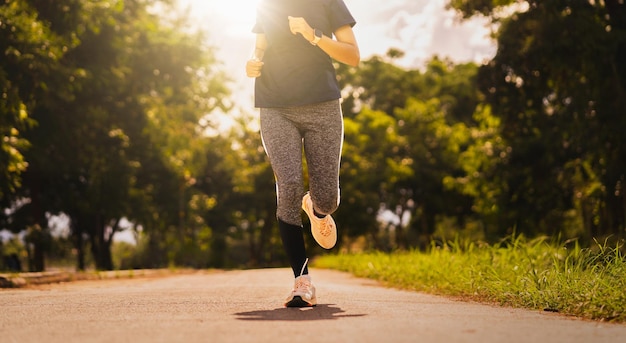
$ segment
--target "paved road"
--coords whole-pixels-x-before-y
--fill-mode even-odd
[[[84,281],[18,289],[0,289],[0,343],[135,342],[290,342],[324,343],[345,342],[508,342],[626,342],[626,325],[599,323],[567,318],[557,314],[506,308],[450,300],[445,298],[385,288],[372,281],[357,278],[335,271],[310,269],[318,291],[318,307],[306,309],[283,308],[281,304],[291,285],[290,270],[281,268],[243,271],[201,272],[179,275],[117,280]]]

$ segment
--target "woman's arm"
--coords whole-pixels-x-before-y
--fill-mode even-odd
[[[316,44],[330,56],[340,62],[353,66],[358,66],[360,59],[360,52],[352,29],[348,24],[337,29],[334,33],[336,40],[326,36],[323,36],[321,40]]]
[[[265,34],[261,33],[262,34],[258,34],[257,33],[254,53],[252,58],[255,59],[262,60],[268,45],[267,40]]]
[[[360,61],[360,53],[358,45],[352,29],[350,25],[346,25],[337,29],[334,33],[336,40],[324,35],[317,45],[320,48],[332,58],[340,62],[353,66],[357,66]],[[288,17],[292,34],[301,34],[303,38],[311,42],[315,37],[314,29],[308,24],[304,18],[298,17]]]
[[[255,48],[252,57],[247,61],[246,66],[246,73],[248,77],[253,77],[255,78],[260,76],[262,68],[264,64],[262,61],[267,47],[267,40],[264,34],[257,34],[256,39]]]

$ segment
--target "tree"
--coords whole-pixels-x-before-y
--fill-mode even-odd
[[[495,13],[499,7],[515,3],[511,1],[450,1],[466,18],[480,12],[501,24],[498,34],[498,53],[492,61],[481,68],[478,82],[494,114],[502,119],[502,137],[511,150],[508,161],[497,170],[497,176],[507,188],[498,202],[501,213],[507,220],[506,227],[515,227],[518,231],[531,234],[544,233],[557,233],[573,226],[578,228],[569,234],[580,234],[587,238],[623,233],[626,225],[626,199],[623,188],[626,165],[624,159],[626,144],[623,135],[626,123],[622,115],[626,108],[624,93],[626,82],[626,68],[622,62],[626,57],[626,5],[619,1],[610,0],[601,2],[589,1],[529,1],[508,17],[498,18]]]
[[[68,48],[74,47],[73,32],[63,25],[51,25],[46,19],[46,13],[42,14],[36,6],[41,3],[36,1],[14,0],[0,3],[0,47],[5,54],[0,63],[0,92],[4,100],[0,103],[0,168],[0,206],[9,209],[10,218],[5,219],[5,226],[15,232],[28,228],[40,230],[41,234],[30,236],[35,258],[30,269],[40,270],[44,268],[43,256],[44,242],[40,242],[34,237],[46,237],[47,224],[41,208],[20,190],[23,184],[22,175],[31,163],[25,155],[31,143],[26,133],[37,124],[31,113],[44,95],[50,90],[51,80],[57,77],[63,79],[67,74],[59,62]],[[62,15],[63,19],[70,19],[75,12]],[[36,211],[26,216],[24,212]]]
[[[338,78],[343,94],[343,111],[345,116],[351,117],[358,113],[363,107],[368,107],[373,110],[379,110],[388,114],[393,115],[395,109],[404,107],[408,98],[417,93],[424,91],[420,70],[406,70],[393,64],[394,60],[402,56],[403,52],[391,48],[384,57],[376,56],[362,62],[358,69],[344,64],[337,64]]]
[[[84,247],[90,247],[97,269],[113,269],[110,251],[113,236],[120,228],[121,219],[127,219],[149,231],[166,230],[175,225],[182,227],[180,210],[194,195],[187,191],[197,167],[193,165],[194,158],[207,148],[199,126],[200,119],[218,107],[227,109],[222,100],[227,93],[224,75],[214,67],[216,63],[211,48],[202,48],[203,35],[186,32],[184,19],[158,17],[149,10],[153,1],[97,2],[75,1],[55,2],[31,1],[32,7],[22,4],[32,15],[42,19],[41,27],[56,31],[62,44],[58,58],[45,65],[48,74],[38,73],[40,90],[33,95],[36,101],[28,112],[37,125],[22,133],[33,147],[23,156],[29,165],[16,198],[28,199],[27,206],[22,206],[24,216],[46,231],[46,215],[64,212],[71,218],[72,233],[78,254],[78,269],[84,269]]]
[[[371,247],[383,250],[389,249],[390,245],[388,237],[379,234],[380,225],[376,220],[376,216],[381,206],[393,209],[396,205],[390,198],[396,191],[395,186],[398,181],[414,173],[406,158],[398,152],[405,144],[404,137],[399,136],[397,131],[398,125],[396,119],[382,111],[375,111],[365,107],[352,118],[344,118],[345,136],[341,166],[341,205],[335,217],[341,233],[347,239],[362,236],[368,237],[373,244]]]
[[[383,208],[393,210],[398,215],[411,214],[412,222],[406,229],[401,226],[394,227],[396,247],[427,246],[436,230],[438,221],[445,217],[455,218],[461,227],[465,218],[472,215],[471,198],[465,194],[443,186],[443,178],[460,175],[462,167],[457,163],[457,156],[469,144],[463,137],[468,133],[460,127],[479,125],[471,115],[481,100],[475,86],[477,66],[471,63],[456,65],[449,61],[434,57],[426,64],[423,72],[419,70],[404,70],[378,57],[363,62],[360,72],[340,68],[340,77],[348,105],[344,104],[344,110],[355,112],[347,116],[360,124],[354,131],[346,123],[346,141],[343,166],[347,169],[368,170],[365,166],[356,167],[351,164],[360,159],[374,164],[378,167],[368,184],[360,183],[354,194],[367,193],[358,197],[372,201],[368,206],[351,212],[366,213],[382,204]],[[363,135],[374,142],[371,146],[363,141],[352,141],[351,134]],[[387,58],[392,60],[401,53],[397,51],[390,51]],[[362,223],[352,223],[357,227],[363,228],[369,227]],[[342,169],[342,176],[350,172]],[[370,108],[376,112],[370,116]],[[346,151],[346,145],[353,149]],[[388,121],[381,125],[383,118]],[[368,230],[374,230],[371,224]]]

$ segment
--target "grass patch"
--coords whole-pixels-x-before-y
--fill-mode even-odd
[[[582,248],[575,242],[555,243],[543,238],[531,240],[520,236],[504,240],[501,244],[490,245],[458,240],[442,244],[433,244],[427,252],[414,251],[389,253],[374,252],[349,254],[326,255],[316,258],[314,267],[342,270],[358,276],[379,280],[388,286],[440,295],[451,296],[483,302],[496,303],[507,306],[553,311],[588,319],[617,322],[626,322],[626,260],[620,250],[621,246],[609,247],[605,244],[598,244],[592,248]]]

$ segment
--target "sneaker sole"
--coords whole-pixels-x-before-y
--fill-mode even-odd
[[[313,304],[312,304],[303,300],[300,296],[295,296],[294,298],[285,304],[285,307],[299,307],[297,308],[304,307],[313,307],[317,305]]]

